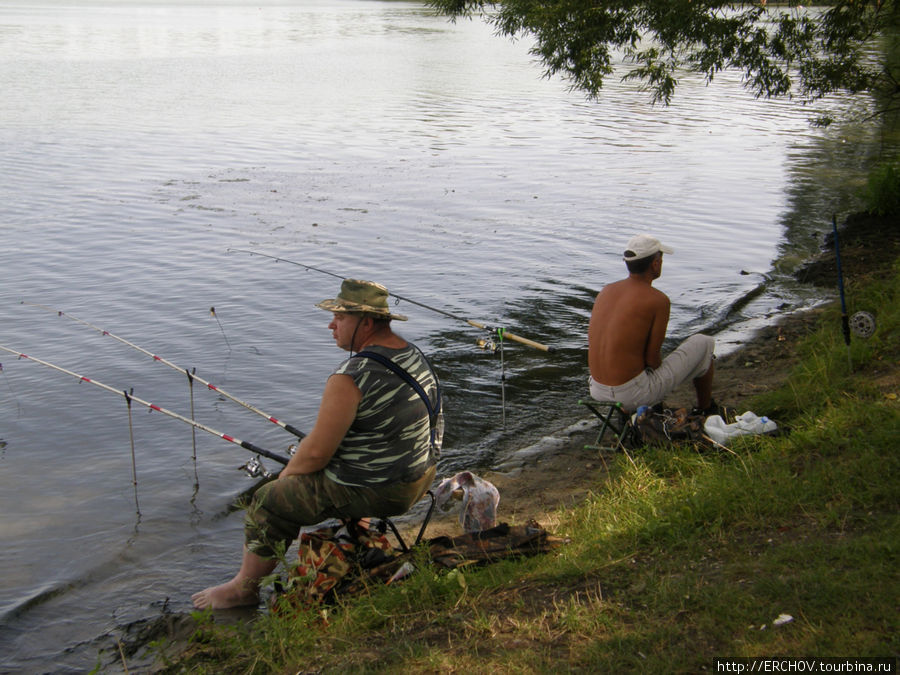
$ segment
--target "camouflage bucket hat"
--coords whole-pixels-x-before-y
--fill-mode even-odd
[[[398,314],[391,314],[388,304],[388,289],[382,285],[374,282],[352,279],[345,279],[342,283],[340,292],[337,298],[324,300],[316,305],[317,308],[333,312],[354,312],[363,313],[379,317],[406,321],[408,317]]]

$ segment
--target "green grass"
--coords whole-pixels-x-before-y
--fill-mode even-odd
[[[897,369],[900,358],[900,264],[886,278],[847,288],[857,307],[877,314],[878,332],[868,340],[852,340],[849,355],[840,330],[839,307],[824,313],[818,329],[800,346],[801,360],[785,386],[752,402],[752,410],[765,410],[792,429],[788,436],[738,439],[729,453],[700,452],[692,447],[644,449],[611,465],[611,475],[578,507],[559,514],[557,533],[572,540],[553,554],[496,563],[480,569],[438,574],[420,558],[419,572],[398,586],[371,588],[371,593],[324,612],[315,609],[296,617],[261,616],[252,626],[203,625],[183,658],[169,667],[172,672],[220,673],[357,672],[439,672],[520,673],[641,671],[666,673],[712,671],[715,656],[897,656],[900,651],[898,550],[900,546]],[[793,621],[776,627],[772,621],[782,613],[792,615]]]
[[[863,193],[863,197],[867,205],[867,210],[877,215],[884,216],[893,216],[900,215],[900,165],[895,162],[886,162],[875,168],[869,175],[866,188]]]

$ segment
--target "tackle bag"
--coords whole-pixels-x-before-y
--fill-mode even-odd
[[[300,533],[297,560],[288,570],[287,579],[278,584],[279,596],[275,607],[303,607],[332,601],[335,595],[367,571],[395,559],[395,551],[385,535],[379,531],[363,529],[356,522],[345,526],[324,527],[313,531]]]

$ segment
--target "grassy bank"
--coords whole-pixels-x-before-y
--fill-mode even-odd
[[[728,452],[700,452],[690,447],[638,450],[630,463],[621,454],[610,460],[610,475],[579,505],[560,514],[553,533],[572,539],[555,553],[439,575],[420,560],[419,572],[399,586],[381,587],[329,610],[292,617],[262,616],[250,626],[221,626],[208,617],[186,652],[166,668],[171,672],[293,673],[298,672],[607,672],[639,669],[651,672],[712,672],[714,657],[755,656],[897,656],[900,651],[898,549],[900,545],[898,432],[900,343],[900,264],[898,260],[886,273],[847,283],[854,308],[874,312],[878,322],[877,334],[867,340],[853,339],[849,355],[841,333],[838,306],[821,314],[817,329],[799,345],[800,360],[784,386],[753,401],[749,409],[765,412],[791,430],[781,437],[738,439]],[[773,623],[782,613],[793,618],[780,626]]]

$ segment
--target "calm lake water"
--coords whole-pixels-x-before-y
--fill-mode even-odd
[[[0,344],[189,416],[192,400],[187,378],[101,331],[105,330],[177,364],[290,424],[308,430],[325,379],[340,358],[316,302],[337,294],[337,278],[229,249],[252,249],[347,276],[378,280],[401,296],[553,346],[549,354],[508,342],[495,354],[476,346],[487,334],[439,313],[402,301],[396,308],[411,318],[398,329],[431,355],[444,381],[448,431],[440,474],[495,465],[508,453],[583,417],[574,402],[586,393],[586,326],[594,294],[622,274],[621,250],[631,234],[650,230],[675,248],[657,285],[673,299],[672,341],[700,329],[716,333],[725,352],[776,313],[821,299],[790,282],[789,270],[817,248],[833,214],[850,212],[876,136],[872,129],[813,130],[806,121],[814,111],[786,102],[756,101],[725,74],[711,87],[685,76],[671,108],[649,107],[646,95],[609,80],[601,103],[591,103],[559,81],[543,79],[525,44],[499,39],[479,22],[448,23],[417,3],[370,0],[210,2],[0,0]],[[141,621],[189,609],[189,593],[229,578],[239,558],[242,519],[228,505],[254,482],[237,469],[251,453],[186,424],[135,405],[130,418],[125,398],[11,353],[0,354],[0,672],[85,672],[100,662],[109,673],[121,667],[115,642]],[[286,431],[202,386],[193,386],[194,416],[213,429],[282,453],[293,438]],[[765,281],[765,291],[746,304],[741,301]]]

